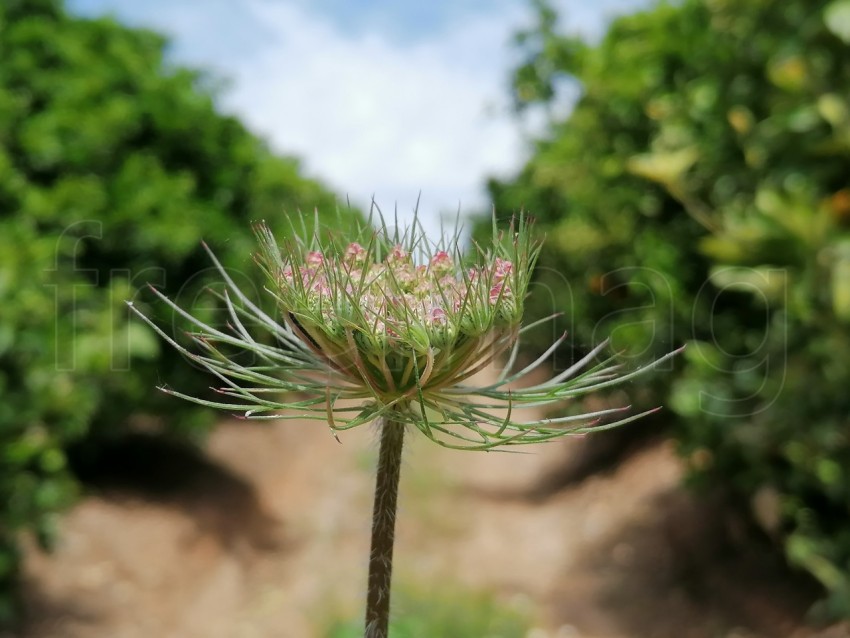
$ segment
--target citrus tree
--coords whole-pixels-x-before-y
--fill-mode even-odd
[[[235,118],[219,115],[205,75],[173,65],[164,58],[165,39],[149,31],[125,28],[108,19],[88,20],[68,16],[58,0],[8,0],[0,3],[0,390],[0,610],[0,619],[9,620],[13,606],[8,592],[17,568],[16,538],[21,530],[34,530],[45,543],[52,537],[56,513],[80,491],[66,461],[68,447],[120,432],[132,415],[150,414],[165,432],[198,436],[211,420],[202,410],[179,409],[152,390],[159,381],[177,381],[201,393],[210,383],[175,352],[162,346],[147,327],[129,319],[125,299],[141,299],[137,291],[149,282],[209,319],[215,316],[215,306],[199,299],[211,272],[200,242],[206,239],[243,285],[260,287],[261,278],[252,269],[250,220],[263,219],[285,230],[287,212],[318,207],[343,227],[358,215],[345,209],[323,185],[302,176],[297,160],[275,156]]]
[[[850,537],[845,522],[850,511],[850,402],[845,388],[850,384],[850,114],[850,4],[844,0],[793,0],[778,5],[767,0],[686,0],[615,20],[601,43],[592,45],[561,33],[554,10],[538,1],[538,25],[517,36],[523,59],[512,79],[517,108],[556,107],[566,81],[580,85],[580,98],[568,117],[554,117],[518,176],[489,184],[497,211],[528,209],[546,226],[550,240],[541,255],[528,311],[540,316],[559,309],[579,352],[604,332],[636,358],[657,356],[673,343],[689,342],[684,372],[656,387],[648,399],[669,405],[679,417],[673,430],[696,483],[724,488],[751,511],[774,538],[781,539],[790,560],[816,577],[830,594],[822,607],[831,614],[850,615]]]

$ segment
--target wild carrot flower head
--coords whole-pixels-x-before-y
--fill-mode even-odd
[[[153,292],[198,328],[192,335],[201,352],[190,351],[133,309],[171,344],[219,378],[222,401],[209,401],[166,388],[166,392],[204,405],[243,413],[248,418],[275,419],[307,418],[326,421],[334,432],[349,429],[384,416],[415,426],[429,438],[446,447],[481,449],[549,440],[566,434],[585,432],[620,408],[528,421],[517,417],[525,408],[550,406],[629,379],[648,368],[622,373],[612,359],[593,365],[605,342],[573,366],[542,383],[513,387],[548,358],[565,338],[558,339],[537,361],[515,372],[521,333],[534,326],[522,326],[523,305],[540,245],[533,240],[529,221],[520,215],[503,234],[495,228],[489,246],[474,245],[470,255],[462,255],[457,237],[432,246],[415,223],[408,231],[390,233],[382,223],[376,231],[370,225],[345,240],[315,228],[312,233],[292,230],[288,240],[279,242],[264,223],[254,227],[260,248],[255,260],[265,272],[276,309],[271,315],[246,296],[210,252],[226,286],[220,294],[230,318],[228,330],[217,329],[192,317],[159,292]],[[481,387],[470,383],[472,376],[505,356],[508,362],[495,382]],[[230,355],[235,348],[254,355],[251,363],[241,363]],[[622,424],[643,415],[634,415],[606,425]],[[267,335],[253,334],[258,328]]]

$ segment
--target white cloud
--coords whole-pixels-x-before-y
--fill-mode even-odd
[[[131,0],[70,0],[70,6],[89,14],[112,8],[128,21],[164,30],[174,36],[174,61],[205,66],[231,80],[221,106],[239,116],[252,130],[267,137],[276,151],[301,157],[308,172],[365,208],[373,195],[386,213],[397,205],[401,216],[411,213],[421,191],[421,211],[431,230],[438,228],[438,214],[487,210],[483,181],[489,175],[507,175],[519,169],[526,156],[521,131],[508,112],[508,78],[512,62],[511,34],[532,18],[527,0],[506,0],[482,5],[475,11],[442,11],[438,24],[424,24],[411,43],[400,37],[412,27],[366,17],[355,25],[346,25],[340,14],[322,13],[315,3],[286,0],[151,0],[142,4]],[[555,0],[567,30],[598,39],[611,15],[644,6],[652,0]],[[529,118],[526,128],[539,129],[541,118]]]
[[[438,212],[469,211],[485,207],[483,176],[517,169],[524,156],[519,134],[504,108],[487,109],[505,103],[510,33],[522,16],[518,12],[479,16],[408,46],[374,33],[348,36],[325,21],[293,5],[252,2],[251,8],[277,39],[227,71],[235,76],[224,106],[240,114],[255,131],[267,135],[275,149],[303,157],[309,173],[317,175],[361,205],[366,205],[373,194],[385,213],[397,204],[401,215],[411,212],[421,191],[421,212],[434,230]]]

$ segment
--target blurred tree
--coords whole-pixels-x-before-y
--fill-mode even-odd
[[[488,184],[497,210],[507,213],[523,207],[538,216],[549,236],[528,308],[540,316],[564,310],[560,327],[572,330],[574,347],[580,350],[608,335],[636,358],[653,357],[684,341],[691,341],[684,372],[656,387],[646,401],[667,403],[680,417],[674,433],[697,481],[731,490],[774,537],[783,539],[789,559],[819,579],[829,593],[823,612],[850,616],[850,394],[850,93],[850,1],[794,0],[779,4],[766,0],[686,0],[615,20],[602,42],[594,47],[559,33],[555,14],[545,1],[539,0],[537,25],[517,37],[524,59],[514,75],[513,90],[518,110],[558,100],[558,85],[568,78],[581,84],[581,97],[571,115],[552,122],[522,171],[513,179]]]
[[[131,321],[123,303],[148,281],[212,318],[215,304],[201,295],[210,265],[199,244],[204,238],[238,275],[253,282],[251,219],[265,219],[279,226],[300,207],[333,215],[340,202],[318,182],[303,178],[296,160],[274,156],[235,119],[217,113],[204,75],[168,64],[164,59],[165,39],[149,31],[125,28],[108,19],[86,20],[67,16],[58,0],[6,0],[0,4],[0,624],[12,617],[11,585],[17,568],[16,537],[21,530],[35,530],[45,544],[53,534],[55,513],[71,502],[79,488],[66,463],[69,444],[120,431],[132,413],[158,415],[170,433],[200,434],[211,419],[205,413],[162,398],[153,388],[159,382],[175,383],[190,391],[206,387],[209,379],[190,368],[137,321]],[[333,221],[342,230],[358,213],[343,209]]]

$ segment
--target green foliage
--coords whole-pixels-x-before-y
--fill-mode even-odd
[[[668,404],[680,417],[674,431],[697,483],[729,489],[745,503],[767,502],[758,495],[775,494],[775,508],[754,507],[771,533],[785,540],[788,558],[820,580],[829,593],[825,606],[831,614],[850,615],[850,539],[846,524],[850,510],[850,397],[850,126],[849,3],[845,0],[791,0],[780,5],[769,1],[687,0],[616,20],[599,46],[581,45],[557,32],[554,17],[542,2],[540,24],[520,39],[526,58],[514,80],[515,96],[520,109],[551,103],[565,77],[580,82],[583,95],[569,118],[553,122],[521,173],[513,180],[489,184],[496,209],[507,214],[521,207],[535,214],[549,233],[527,311],[536,317],[564,310],[561,325],[572,332],[574,346],[581,351],[607,333],[637,359],[649,358],[689,341],[685,367],[672,384],[659,385],[645,400]]]
[[[497,601],[493,596],[485,593],[466,590],[454,585],[443,585],[426,590],[409,586],[399,588],[399,592],[394,592],[393,610],[390,625],[390,634],[395,638],[431,638],[437,636],[450,636],[454,638],[522,638],[528,634],[529,621],[522,613]],[[354,620],[347,622],[339,621],[332,624],[324,634],[327,638],[357,638],[363,635],[362,620]]]
[[[261,286],[249,263],[254,244],[249,221],[263,218],[284,229],[285,211],[295,212],[298,206],[333,211],[338,202],[323,186],[302,177],[296,160],[275,157],[234,118],[218,115],[202,75],[163,62],[164,39],[151,32],[124,28],[109,20],[84,20],[67,17],[58,1],[13,0],[0,5],[0,373],[0,624],[9,618],[12,606],[4,593],[16,570],[15,537],[20,530],[34,529],[46,544],[53,534],[55,513],[71,501],[79,489],[67,466],[66,451],[71,444],[118,431],[133,413],[158,415],[170,432],[199,435],[210,421],[208,414],[176,404],[153,389],[163,381],[202,393],[210,381],[161,344],[147,327],[129,316],[123,300],[131,298],[145,306],[137,291],[149,281],[209,319],[215,304],[201,295],[211,267],[199,244],[205,238],[245,285]],[[340,214],[343,228],[355,214],[346,212]],[[176,322],[156,307],[157,319]]]

